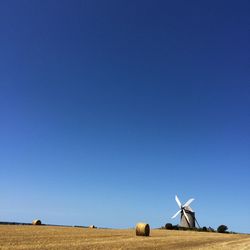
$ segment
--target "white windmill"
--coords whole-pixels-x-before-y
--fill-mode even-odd
[[[183,227],[194,228],[195,226],[195,221],[197,222],[195,218],[195,212],[191,209],[190,205],[194,200],[193,198],[189,199],[184,205],[182,205],[179,199],[176,194],[175,199],[180,209],[173,217],[172,215],[172,219],[176,217],[179,214],[181,214],[180,222],[180,226]]]

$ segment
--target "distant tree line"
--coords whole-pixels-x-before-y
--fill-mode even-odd
[[[216,229],[218,230],[216,230],[211,227],[206,227],[206,226],[199,228],[193,228],[181,227],[178,225],[174,225],[171,223],[166,223],[165,226],[162,227],[162,229],[172,230],[176,230],[191,231],[207,232],[211,232],[226,233],[230,233],[226,230],[228,230],[228,227],[225,225],[221,225]],[[229,232],[232,233],[234,232]]]

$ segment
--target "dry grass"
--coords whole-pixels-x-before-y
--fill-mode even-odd
[[[183,250],[187,249],[194,250],[208,250],[212,249],[225,250],[231,249],[238,250],[250,250],[250,235],[230,234],[225,234],[198,232],[179,231],[159,230],[151,230],[150,237],[141,237],[135,236],[135,230],[97,229],[90,229],[63,227],[42,226],[0,225],[0,250],[13,249],[41,249],[45,250],[64,249],[178,249]]]

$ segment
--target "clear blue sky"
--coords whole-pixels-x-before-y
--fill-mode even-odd
[[[0,221],[17,221],[28,222],[37,217],[45,223],[89,225],[93,224],[106,227],[131,227],[139,221],[146,221],[154,228],[169,222],[178,223],[180,219],[170,220],[171,216],[178,210],[173,195],[178,194],[182,203],[192,197],[196,199],[192,205],[200,225],[216,227],[221,224],[227,224],[230,230],[250,233],[250,101],[249,52],[249,1],[32,1],[0,1],[0,201]]]

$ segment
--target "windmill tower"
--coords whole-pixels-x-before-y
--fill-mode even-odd
[[[176,194],[175,199],[180,209],[173,217],[172,215],[172,219],[176,217],[179,214],[181,214],[180,223],[180,227],[184,227],[193,228],[195,227],[195,220],[196,222],[195,216],[195,212],[191,209],[190,205],[194,200],[193,198],[188,200],[184,205],[182,205],[179,199]]]

